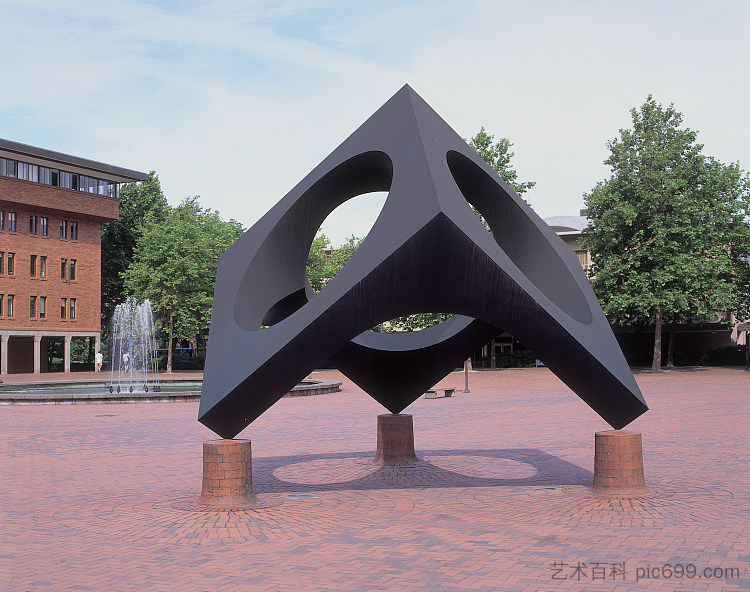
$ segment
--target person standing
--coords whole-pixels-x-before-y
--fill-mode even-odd
[[[101,352],[100,351],[95,353],[95,368],[96,372],[100,372],[102,367],[103,361],[103,356]]]

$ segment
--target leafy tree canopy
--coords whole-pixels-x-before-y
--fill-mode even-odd
[[[306,266],[307,277],[314,291],[318,292],[339,272],[361,244],[363,239],[351,236],[347,239],[346,243],[335,249],[331,247],[329,239],[323,233],[319,231],[311,246]]]
[[[516,171],[510,161],[515,154],[509,150],[514,145],[509,139],[502,137],[495,142],[494,135],[488,134],[483,126],[480,130],[468,143],[493,170],[521,196],[536,185],[535,181],[520,182]]]
[[[120,188],[119,211],[119,219],[103,224],[101,237],[102,259],[102,327],[108,328],[115,306],[125,300],[125,289],[121,275],[132,262],[135,246],[147,216],[150,214],[157,219],[163,219],[168,208],[166,199],[162,191],[157,174],[152,170],[146,182],[125,184]]]
[[[224,222],[217,212],[200,207],[197,197],[190,197],[174,208],[166,207],[163,217],[153,211],[146,216],[142,230],[138,237],[131,264],[122,276],[127,293],[141,300],[150,299],[155,312],[167,328],[169,341],[167,371],[171,371],[172,337],[196,340],[208,330],[219,257],[243,232],[241,225],[233,220]]]
[[[674,322],[686,316],[708,315],[718,311],[743,311],[748,275],[747,259],[750,235],[747,219],[749,199],[747,177],[737,164],[725,165],[703,154],[695,131],[681,127],[683,117],[671,104],[666,108],[649,96],[640,109],[631,109],[633,128],[620,130],[620,137],[608,142],[610,154],[605,163],[611,166],[611,177],[597,184],[584,198],[589,223],[583,243],[591,252],[593,260],[592,284],[605,312],[612,321],[623,323],[649,323],[655,326],[653,370],[661,367],[661,328],[663,322]]]

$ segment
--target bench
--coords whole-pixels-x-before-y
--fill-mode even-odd
[[[425,399],[434,399],[438,398],[438,391],[443,390],[443,397],[451,397],[455,396],[455,388],[439,388],[435,389],[431,389],[425,392]]]

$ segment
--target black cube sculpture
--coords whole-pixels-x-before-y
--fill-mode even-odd
[[[200,421],[223,438],[233,438],[319,365],[328,360],[394,414],[401,411],[503,329],[516,337],[611,426],[619,430],[648,409],[576,256],[530,208],[409,86],[404,86],[220,257],[199,415]],[[343,269],[316,295],[311,288],[304,271],[309,249],[320,225],[334,209],[352,197],[377,190],[389,192],[383,208],[366,239]],[[369,329],[387,320],[419,312],[455,313],[449,320],[425,330],[406,334],[380,334]],[[470,206],[482,215],[491,229],[489,233]]]

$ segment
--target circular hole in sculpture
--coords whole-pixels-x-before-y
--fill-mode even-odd
[[[469,158],[455,151],[449,151],[446,156],[450,171],[463,197],[486,221],[497,244],[532,284],[560,309],[571,317],[584,324],[592,323],[592,314],[581,288],[566,266],[560,255],[528,214],[498,182]]]
[[[349,199],[333,211],[322,223],[310,248],[306,266],[307,278],[314,292],[318,292],[337,275],[360,246],[379,216],[387,197],[387,192],[369,192]]]
[[[253,247],[253,256],[243,275],[234,300],[234,314],[237,324],[247,330],[258,330],[263,326],[271,326],[288,317],[305,305],[315,294],[308,281],[307,271],[308,257],[318,231],[329,215],[343,204],[360,196],[379,212],[384,201],[373,196],[390,190],[393,173],[393,166],[389,156],[381,151],[371,151],[360,154],[341,163],[320,177],[293,199],[298,189],[294,189],[280,203],[289,201],[275,225],[269,229],[261,244]],[[237,251],[241,253],[242,237]]]

